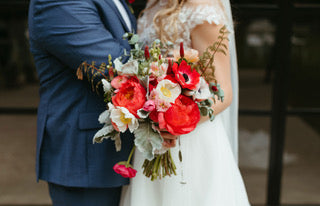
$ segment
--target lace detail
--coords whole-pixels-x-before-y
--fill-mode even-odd
[[[229,27],[227,18],[223,9],[219,4],[207,3],[186,3],[181,9],[178,16],[178,20],[180,21],[178,28],[178,37],[175,43],[177,46],[182,40],[186,48],[191,48],[191,41],[190,34],[193,29],[198,25],[202,24],[206,22],[217,25],[221,24],[225,24]],[[159,1],[161,2],[150,9],[146,10],[144,14],[138,21],[138,32],[140,36],[142,42],[146,42],[146,44],[151,44],[153,40],[159,38],[156,33],[153,23],[153,18],[155,13],[160,9],[165,6],[165,1]],[[173,31],[169,27],[164,30],[170,33],[168,34],[174,36]],[[147,8],[154,2],[148,1]]]

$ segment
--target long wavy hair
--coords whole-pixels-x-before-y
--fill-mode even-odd
[[[179,19],[178,17],[180,10],[184,4],[188,2],[188,0],[167,0],[167,2],[166,6],[162,9],[156,12],[153,19],[153,23],[157,33],[161,41],[165,42],[168,41],[175,42],[175,41],[178,37],[178,31]],[[140,15],[142,15],[144,11],[150,9],[160,2],[160,0],[156,0],[149,7],[142,11]],[[168,25],[170,29],[174,31],[169,33],[173,34],[172,33],[175,35],[168,35],[168,34],[165,30],[166,25],[167,27]],[[224,9],[223,5],[221,1],[222,0],[216,0],[219,2],[219,6],[223,9]]]

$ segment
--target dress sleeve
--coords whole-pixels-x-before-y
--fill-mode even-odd
[[[180,13],[179,16],[181,23],[187,26],[189,31],[192,31],[196,26],[204,23],[207,22],[211,24],[222,25],[227,25],[228,21],[226,13],[223,7],[224,6],[219,3],[219,1],[211,1],[213,2],[193,3],[188,3],[182,8]]]

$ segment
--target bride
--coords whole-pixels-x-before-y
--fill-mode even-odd
[[[214,105],[216,118],[212,123],[207,119],[202,119],[194,131],[186,135],[181,136],[181,149],[183,157],[183,162],[179,163],[178,156],[179,145],[172,149],[173,158],[177,166],[177,175],[159,180],[152,181],[144,176],[141,168],[144,158],[140,152],[136,151],[133,163],[138,172],[136,177],[132,179],[130,185],[123,189],[120,206],[194,206],[198,205],[205,206],[245,206],[249,205],[245,188],[237,164],[237,130],[238,88],[236,56],[231,12],[229,0],[149,0],[142,16],[138,21],[138,32],[142,41],[148,44],[157,39],[174,42],[178,45],[182,40],[185,47],[198,50],[200,56],[207,47],[217,40],[220,28],[225,24],[231,33],[229,37],[230,41],[225,43],[229,45],[228,55],[216,54],[215,59],[215,76],[225,93],[225,101]]]

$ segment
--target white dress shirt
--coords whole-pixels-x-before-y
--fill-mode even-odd
[[[125,9],[123,5],[120,1],[121,0],[113,0],[113,1],[117,7],[123,18],[126,24],[130,31],[132,31],[132,27],[130,19],[128,14]]]

